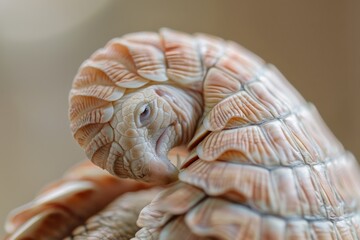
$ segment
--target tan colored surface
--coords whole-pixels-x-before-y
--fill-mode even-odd
[[[239,42],[278,67],[305,98],[315,103],[323,117],[335,134],[356,156],[360,159],[360,67],[360,1],[300,1],[296,2],[274,1],[183,1],[169,4],[168,1],[105,1],[101,4],[96,1],[57,1],[53,3],[38,0],[30,2],[5,0],[0,3],[0,123],[0,147],[2,167],[0,169],[0,225],[2,225],[6,214],[13,208],[31,200],[40,187],[52,180],[60,177],[65,169],[84,158],[82,151],[72,139],[67,118],[67,96],[72,80],[80,63],[96,49],[104,45],[110,38],[130,32],[145,30],[155,30],[164,26],[188,32],[206,32]],[[1,228],[0,235],[4,235]]]
[[[6,224],[7,234],[7,240],[16,239],[62,239],[70,234],[74,228],[84,223],[84,221],[98,212],[119,196],[130,191],[135,191],[144,190],[150,186],[128,179],[119,179],[96,167],[89,161],[84,161],[72,168],[60,179],[54,183],[49,185],[31,202],[11,212],[10,216]],[[151,192],[143,193],[141,198],[148,199],[143,203],[134,205],[134,210],[145,204],[151,200],[155,192],[160,190],[153,189]],[[134,217],[128,216],[119,222],[128,223],[135,222]],[[121,211],[119,212],[113,208],[116,215],[121,216]],[[130,227],[135,234],[136,228]],[[92,222],[99,220],[96,216]],[[121,231],[115,234],[122,234]],[[107,214],[102,214],[103,218]],[[136,211],[140,212],[141,208]]]

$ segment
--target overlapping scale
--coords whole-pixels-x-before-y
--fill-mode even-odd
[[[257,125],[244,126],[240,123],[232,129],[210,132],[197,146],[197,152],[200,157],[205,160],[213,160],[219,158],[225,160],[256,164],[271,165],[279,165],[290,166],[300,164],[316,164],[324,161],[330,158],[335,158],[339,156],[343,150],[343,148],[332,134],[324,128],[319,120],[310,117],[314,109],[311,105],[306,105],[299,108],[297,112],[287,115],[282,118],[274,119],[266,121]],[[228,107],[232,114],[235,112],[234,107]],[[217,113],[218,119],[224,119],[221,115]],[[204,119],[204,124],[206,127],[206,122]]]
[[[328,221],[315,221],[310,224],[313,235],[315,239],[327,240],[328,239],[339,239],[338,237],[336,228],[332,222]]]
[[[200,55],[197,43],[193,37],[184,33],[177,32],[169,29],[161,29],[160,34],[162,38],[164,46],[165,55],[167,63],[167,74],[170,79],[188,87],[196,86],[200,84],[201,86],[201,82],[205,73],[201,62]]]
[[[241,84],[238,80],[234,78],[222,71],[216,68],[212,68],[208,71],[204,81],[204,86],[203,95],[205,100],[204,113],[202,114],[206,115],[213,107],[224,99],[236,93],[241,90]]]
[[[194,150],[196,146],[200,143],[202,139],[210,133],[210,131],[205,128],[203,124],[202,125],[202,120],[200,120],[201,123],[200,123],[195,132],[192,138],[188,144],[189,145],[187,145],[189,149],[193,149]]]
[[[262,218],[261,237],[260,239],[277,240],[284,239],[284,237],[286,230],[286,222],[283,220],[279,218],[272,216],[263,216]]]
[[[308,133],[303,127],[301,123],[295,115],[291,115],[287,117],[283,120],[283,121],[286,126],[291,134],[292,138],[296,143],[305,161],[309,164],[313,164],[325,159],[325,157],[320,155],[319,149],[317,145],[313,140],[308,134]]]
[[[230,203],[230,202],[219,199],[209,198],[197,206],[187,214],[185,220],[190,229],[196,234],[200,236],[214,237],[220,239],[232,240],[241,239],[259,239],[260,235],[261,216],[246,208],[240,205]]]
[[[141,44],[154,46],[160,50],[163,50],[163,46],[161,42],[161,39],[158,33],[154,32],[137,32],[133,33],[125,34],[122,38],[130,42]]]
[[[217,62],[225,53],[226,46],[224,45],[226,44],[224,40],[220,38],[213,36],[205,34],[197,33],[199,34],[195,34],[195,37],[198,42],[198,43],[200,50],[200,56],[204,65],[204,67],[209,68],[214,66]]]
[[[284,219],[269,215],[262,215],[254,211],[239,204],[233,203],[222,199],[214,198],[208,198],[193,209],[185,217],[186,223],[193,232],[200,236],[212,237],[216,239],[229,240],[254,239],[284,240],[324,239],[357,239],[358,235],[354,230],[354,225],[359,221],[354,217],[348,216],[343,220],[333,222],[326,220],[320,220],[308,221],[301,219]]]
[[[160,234],[160,230],[162,229],[156,228],[147,228],[143,227],[137,232],[136,233],[134,238],[131,238],[131,240],[147,240],[158,239]]]
[[[75,138],[84,149],[88,157],[101,167],[105,167],[104,157],[107,157],[111,146],[113,130],[107,123],[114,117],[114,108],[112,102],[119,100],[124,95],[125,89],[115,85],[121,80],[119,76],[123,70],[117,62],[104,60],[98,61],[88,60],[83,64],[74,80],[73,87],[70,93],[70,106],[69,115],[71,123],[71,128]],[[130,75],[126,73],[122,76]]]
[[[81,66],[79,71],[76,76],[73,83],[73,88],[70,93],[70,98],[72,95],[77,96],[84,96],[93,97],[104,100],[109,101],[114,101],[121,98],[123,96],[125,89],[114,86],[111,78],[105,72],[101,70],[100,65],[95,62],[89,60],[84,62]]]
[[[27,234],[30,232],[35,232],[34,235],[38,235],[39,233],[37,229],[41,229],[48,224],[55,220],[67,222],[73,219],[73,221],[69,223],[70,227],[77,223],[82,217],[86,216],[86,212],[72,208],[82,200],[80,195],[92,197],[94,194],[94,185],[88,182],[82,181],[77,181],[70,184],[62,184],[57,188],[47,192],[30,203],[14,210],[9,214],[6,228],[7,232],[12,233],[19,236]],[[66,206],[66,202],[72,202],[72,206]]]
[[[92,124],[86,127],[80,129],[75,133],[74,137],[81,147],[86,147],[95,135],[102,129],[103,125],[99,123],[100,124]]]
[[[266,69],[260,74],[258,78],[260,83],[262,83],[272,96],[277,99],[285,106],[289,109],[293,110],[300,106],[305,105],[306,101],[302,97],[286,79],[278,70],[275,66],[271,65],[267,65]]]
[[[292,135],[288,130],[286,125],[281,121],[270,121],[260,126],[261,130],[276,153],[276,155],[279,160],[279,164],[285,166],[291,166],[300,164],[304,163],[303,157],[301,151],[296,144],[295,140],[293,139]]]
[[[134,63],[129,52],[128,48],[122,44],[117,43],[122,41],[122,38],[114,38],[107,43],[105,47],[101,48],[93,53],[90,57],[89,60],[97,62],[106,61],[114,61],[119,63],[123,65],[132,72],[135,72],[136,70]]]
[[[326,207],[327,214],[329,218],[339,217],[340,216],[344,215],[344,203],[342,199],[340,197],[337,190],[333,187],[333,183],[330,180],[328,176],[328,170],[325,165],[321,164],[317,164],[319,165],[314,166],[312,170],[312,174],[319,187],[322,198]]]
[[[187,161],[187,159],[190,154],[188,150],[185,146],[179,146],[174,148],[169,151],[167,156],[171,163],[179,169],[181,168],[183,164]]]
[[[117,198],[103,210],[90,218],[84,223],[77,227],[65,240],[84,239],[131,239],[139,228],[136,224],[138,214],[143,207],[150,202],[153,197],[159,192],[160,188],[153,188],[153,189],[127,193]]]
[[[143,82],[147,83],[147,80],[158,81],[164,81],[168,80],[166,73],[166,65],[162,49],[159,35],[154,33],[151,34],[144,32],[142,33],[130,34],[121,38],[116,38],[110,41],[104,48],[99,50],[92,55],[90,59],[96,62],[101,62],[106,61],[115,62],[119,65],[104,69],[107,70],[118,71],[122,82],[117,82],[117,85],[127,88],[137,88]],[[115,82],[119,81],[119,77],[116,77]],[[139,39],[139,34],[144,37]]]
[[[299,220],[297,221],[289,221],[287,224],[287,230],[285,235],[285,239],[290,239],[307,240],[311,240],[312,238],[311,233],[309,228],[309,224],[307,221],[303,220]]]
[[[117,196],[128,191],[135,191],[150,186],[130,180],[122,180],[111,175],[101,170],[90,162],[86,161],[73,168],[60,180],[47,186],[38,197],[31,202],[11,212],[8,217],[6,225],[6,230],[8,234],[8,239],[62,239],[70,233],[72,229],[92,215],[99,211]]]
[[[349,219],[346,219],[339,221],[335,223],[336,228],[337,232],[338,235],[340,239],[358,239],[358,235],[355,232],[351,223]]]
[[[263,106],[257,102],[245,91],[240,91],[234,94],[215,105],[209,113],[205,118],[203,122],[205,128],[211,131],[217,131],[221,130],[225,128],[231,128],[243,125],[247,125],[256,123],[260,123],[269,119],[273,118],[272,114]]]
[[[186,212],[203,198],[206,197],[202,190],[188,184],[184,183],[178,182],[167,189],[163,191],[153,199],[151,203],[142,210],[139,216],[137,223],[140,227],[155,228],[163,226],[172,216],[177,215],[183,214]]]
[[[130,71],[125,65],[121,63],[116,61],[108,60],[97,61],[87,60],[84,64],[83,68],[84,67],[90,67],[95,68],[101,71],[106,74],[109,79],[117,86],[123,88],[138,88],[148,83],[150,81],[143,78],[135,73]]]
[[[319,219],[283,218],[276,215],[264,214],[238,203],[226,200],[222,198],[208,197],[182,215],[172,218],[164,227],[144,228],[139,231],[136,239],[151,239],[163,236],[158,239],[175,239],[186,236],[197,239],[220,239],[224,240],[261,239],[277,240],[290,239],[300,240],[307,239],[336,239],[340,240],[355,239],[359,237],[359,230],[360,218],[356,215],[344,215],[343,217],[330,220],[326,219]]]
[[[179,175],[180,180],[203,189],[208,195],[213,196],[224,197],[245,205],[250,207],[261,213],[271,213],[282,216],[298,216],[307,210],[302,208],[295,182],[295,177],[291,169],[287,168],[279,168],[272,171],[259,167],[239,164],[235,164],[217,161],[213,162],[207,162],[199,160],[190,166]],[[315,209],[319,212],[321,210]],[[306,214],[310,214],[308,211]]]
[[[114,109],[111,103],[93,98],[86,98],[77,96],[73,96],[70,100],[71,107],[69,111],[69,115],[71,123],[70,127],[74,135],[76,134],[78,130],[82,128],[91,124],[104,123],[108,122],[112,118],[114,113]]]
[[[62,239],[65,233],[69,232],[69,228],[76,226],[78,224],[78,220],[74,216],[63,210],[58,208],[49,208],[47,209],[42,209],[42,211],[30,219],[24,224],[20,227],[9,237],[5,240],[30,239],[36,239],[40,240],[53,239]],[[66,223],[60,225],[59,222]]]
[[[269,89],[264,84],[259,81],[255,81],[245,86],[245,89],[261,104],[266,107],[271,114],[275,117],[278,117],[286,114],[290,112],[291,110],[287,105],[283,104],[283,101],[277,97],[272,94]]]
[[[303,99],[273,66],[269,65],[256,72],[249,72],[246,81],[240,77],[233,74],[233,78],[228,76],[232,73],[224,68],[217,71],[210,69],[204,83],[205,110],[204,115],[205,117],[203,123],[205,128],[211,131],[218,131],[227,128],[232,128],[238,126],[257,123],[284,116],[306,104]],[[233,59],[229,62],[236,63]],[[240,65],[245,68],[244,64]]]
[[[91,140],[87,145],[85,149],[85,151],[88,157],[89,157],[91,160],[96,151],[97,151],[103,146],[108,144],[112,142],[114,138],[114,134],[113,130],[109,124],[107,122],[102,128],[95,136],[92,136]]]
[[[307,108],[303,108],[297,113],[297,117],[299,121],[307,132],[309,136],[313,139],[314,144],[318,145],[318,149],[322,155],[326,158],[332,158],[337,156],[345,150],[342,145],[328,128],[317,111],[314,105],[309,104]]]
[[[197,153],[200,158],[209,161],[215,160],[219,158],[221,159],[252,164],[265,165],[279,165],[279,160],[275,152],[263,132],[259,126],[254,125],[254,126],[225,130],[218,132],[211,132],[197,147]]]
[[[226,41],[227,43],[227,48],[226,52],[232,54],[232,59],[233,57],[234,61],[238,61],[242,63],[248,67],[248,68],[255,69],[261,69],[265,64],[264,60],[262,59],[254,53],[237,43],[232,41]]]
[[[320,187],[317,181],[313,175],[309,166],[301,166],[293,169],[294,181],[295,186],[298,195],[300,207],[302,211],[302,215],[310,219],[323,217],[327,215],[326,211],[326,207],[324,203],[323,199],[320,193]]]
[[[274,194],[276,190],[274,186],[271,185],[271,176],[269,171],[263,168],[252,166],[229,163],[219,161],[209,162],[198,160],[180,173],[179,178],[182,181],[195,186],[201,189],[211,196],[217,196],[226,198],[246,205],[250,205],[260,211],[266,211],[275,212],[279,208],[278,204],[281,204]]]
[[[221,161],[207,162],[199,159],[181,172],[179,176],[180,180],[187,183],[195,186],[201,189],[211,196],[223,197],[240,203],[249,206],[258,212],[265,213],[271,213],[279,216],[290,217],[300,216],[309,219],[321,219],[341,217],[352,212],[359,207],[359,197],[358,193],[348,192],[355,185],[354,179],[360,179],[355,175],[356,171],[352,170],[353,164],[353,160],[346,155],[328,162],[326,165],[319,163],[312,167],[305,165],[295,166],[291,168],[287,167],[280,167],[267,169],[262,167],[232,163]],[[335,172],[338,170],[347,175],[337,179]]]
[[[250,82],[248,81],[256,80],[258,76],[262,71],[264,67],[263,64],[264,64],[262,60],[258,60],[254,61],[253,57],[249,57],[245,54],[243,54],[243,48],[239,47],[230,47],[228,46],[226,50],[225,55],[217,62],[215,66],[221,70],[231,75],[243,84]]]
[[[168,80],[166,73],[166,68],[164,56],[163,52],[159,49],[153,46],[149,45],[142,44],[132,43],[125,41],[121,41],[120,43],[127,47],[137,70],[137,73],[144,78],[151,80],[160,82]]]
[[[271,172],[272,184],[274,185],[275,193],[277,196],[279,203],[278,213],[282,216],[301,216],[301,206],[295,182],[295,177],[291,168],[277,168]]]
[[[103,86],[99,85],[95,86],[93,85],[91,86],[77,89],[75,88],[71,90],[70,95],[82,96],[89,97],[94,97],[99,99],[103,99],[107,101],[114,101],[120,99],[121,97],[124,93],[124,89],[122,89],[110,86]]]
[[[241,90],[241,85],[239,81],[222,71],[216,68],[212,68],[208,70],[208,71],[203,84],[203,95],[205,100],[204,103],[203,117],[200,121],[199,120],[200,124],[188,145],[192,149],[209,131],[203,123],[204,119],[208,123],[207,115],[215,105],[222,101],[223,99],[228,97],[237,92]]]
[[[205,240],[209,238],[205,238],[199,237],[199,236],[192,233],[190,229],[185,222],[185,220],[183,216],[179,216],[170,221],[162,230],[161,228],[161,232],[159,235],[159,240],[170,240],[168,239],[175,240],[185,240],[183,239],[190,240]]]

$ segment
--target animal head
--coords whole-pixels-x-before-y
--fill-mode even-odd
[[[164,76],[162,69],[166,69],[165,62],[159,57],[162,53],[160,47],[143,44],[125,38],[112,40],[108,45],[93,54],[90,59],[84,62],[74,80],[72,89],[70,93],[70,107],[69,114],[72,132],[76,140],[84,149],[87,156],[92,162],[116,176],[131,178],[142,181],[156,183],[168,183],[177,179],[178,169],[168,158],[167,154],[171,148],[187,143],[192,136],[198,119],[202,111],[202,96],[199,90],[184,87]],[[137,54],[142,54],[142,59],[137,60],[136,49],[142,50]],[[145,34],[146,38],[142,37],[138,38],[139,41],[149,38],[152,34]],[[138,66],[139,60],[145,69]]]

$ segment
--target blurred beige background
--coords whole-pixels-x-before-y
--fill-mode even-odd
[[[188,32],[204,32],[235,40],[277,66],[306,98],[315,103],[323,117],[339,139],[360,159],[360,1],[335,1],[325,0],[287,1],[269,0],[255,1],[217,1],[213,0],[181,1],[120,1],[60,0],[56,1],[36,0],[30,1],[0,0],[0,176],[0,225],[3,225],[6,214],[13,208],[31,200],[37,191],[48,182],[59,177],[68,167],[84,158],[84,154],[73,140],[68,129],[67,110],[67,96],[72,80],[80,63],[95,50],[103,45],[111,38],[130,32],[144,30],[156,30],[164,26]],[[5,232],[1,228],[0,237]]]

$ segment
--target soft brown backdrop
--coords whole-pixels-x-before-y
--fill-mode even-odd
[[[9,210],[32,199],[35,193],[46,183],[59,177],[68,167],[84,158],[83,153],[73,140],[68,130],[67,109],[67,96],[72,80],[80,63],[96,49],[102,46],[111,38],[130,32],[144,30],[155,30],[164,26],[188,32],[204,32],[235,40],[277,66],[306,98],[315,103],[323,117],[339,139],[360,159],[360,1],[335,1],[325,0],[287,1],[269,0],[255,1],[217,1],[213,0],[181,1],[117,1],[63,0],[53,1],[39,0],[27,1],[1,0],[0,5],[0,174],[0,225],[3,225],[4,218]],[[0,229],[0,236],[4,233]]]

